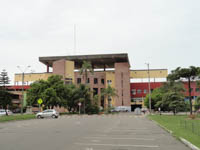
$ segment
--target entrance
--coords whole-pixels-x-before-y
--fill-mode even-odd
[[[142,106],[143,105],[135,104],[133,105],[131,105],[131,110],[133,113],[136,108],[140,108],[141,110]]]

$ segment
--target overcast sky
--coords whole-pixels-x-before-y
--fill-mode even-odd
[[[19,65],[23,67],[31,64],[31,69],[37,72],[42,72],[46,71],[45,66],[38,61],[38,56],[48,56],[73,55],[74,39],[74,24],[76,24],[77,48],[76,54],[90,54],[113,53],[128,53],[131,64],[131,69],[146,69],[145,62],[149,62],[152,69],[165,68],[171,70],[179,66],[183,67],[187,67],[191,65],[199,66],[200,50],[200,0],[16,0],[0,0],[0,70],[6,68],[11,79],[15,73],[20,73],[16,66]]]

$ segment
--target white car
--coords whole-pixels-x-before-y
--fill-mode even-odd
[[[49,118],[47,117],[58,118],[59,116],[59,114],[56,110],[52,109],[49,109],[45,110],[36,114],[36,117],[39,118]]]
[[[13,114],[12,111],[3,109],[0,109],[0,116],[2,116],[6,115],[6,110],[7,112],[8,115],[12,115]]]
[[[117,112],[131,112],[131,107],[129,106],[118,106],[114,108],[114,111]]]

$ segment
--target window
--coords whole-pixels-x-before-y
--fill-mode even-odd
[[[104,79],[101,79],[101,84],[104,84]]]
[[[112,80],[107,80],[108,85],[112,84]]]
[[[200,92],[200,88],[196,88],[196,92]]]
[[[141,88],[140,90],[139,88],[137,91],[137,94],[141,94],[142,92]]]
[[[93,93],[94,97],[96,95],[98,95],[98,88],[93,88]]]
[[[140,98],[135,98],[131,99],[131,101],[136,102],[142,102],[143,100],[143,98],[139,97]]]
[[[94,84],[98,84],[98,79],[96,78],[94,78]]]
[[[90,78],[88,78],[87,81],[87,83],[90,83]]]
[[[81,78],[77,78],[77,84],[80,84],[81,82]]]
[[[136,89],[132,89],[132,91],[131,91],[133,95],[136,95]]]
[[[147,92],[147,90],[145,88],[143,92],[145,95]]]

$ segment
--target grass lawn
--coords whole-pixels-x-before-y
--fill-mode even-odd
[[[178,138],[179,137],[181,137],[189,141],[193,144],[200,148],[200,122],[199,118],[194,120],[190,119],[186,116],[180,116],[182,115],[177,116],[161,115],[149,115],[148,117],[153,120],[157,122],[166,128],[172,131],[173,131],[173,135]]]
[[[19,120],[23,120],[34,119],[35,117],[35,115],[33,114],[26,114],[22,115],[16,115],[4,116],[0,116],[0,122],[14,121]]]

